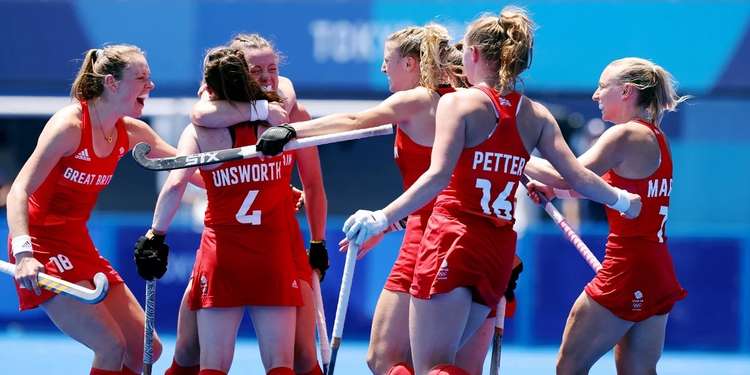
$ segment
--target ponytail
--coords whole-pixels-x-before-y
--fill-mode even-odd
[[[456,48],[450,44],[450,37],[446,28],[434,23],[425,25],[420,46],[420,85],[435,91],[440,85],[457,81],[454,63]]]
[[[676,91],[677,83],[669,72],[662,67],[646,59],[630,57],[613,61],[609,66],[615,66],[620,69],[618,78],[619,82],[631,84],[638,90],[638,98],[637,105],[646,111],[651,118],[649,120],[658,125],[666,112],[676,111],[678,105],[683,102],[691,98],[690,96],[679,96]]]
[[[84,55],[84,59],[72,85],[70,95],[74,98],[80,100],[86,100],[98,97],[103,93],[103,76],[99,75],[94,72],[94,66],[99,49],[89,49]]]
[[[122,78],[122,72],[127,66],[132,55],[145,55],[137,46],[120,44],[107,46],[102,49],[91,49],[85,52],[84,59],[72,85],[70,93],[71,97],[80,101],[93,99],[102,95],[104,91],[104,78],[108,75],[112,75],[118,80]]]
[[[517,80],[520,74],[530,66],[532,53],[534,34],[534,24],[524,9],[512,6],[507,6],[501,10],[498,16],[485,15],[471,23],[466,33],[465,40],[468,46],[476,46],[485,60],[490,63],[494,63],[497,70],[497,83],[496,88],[501,91],[510,90],[515,90]]]
[[[513,7],[505,7],[500,13],[498,22],[505,35],[500,45],[500,65],[498,73],[499,80],[498,86],[502,89],[515,89],[515,82],[517,77],[530,66],[532,56],[533,40],[533,25],[525,11],[519,8]]]

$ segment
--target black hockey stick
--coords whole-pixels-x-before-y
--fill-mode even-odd
[[[206,152],[180,156],[150,159],[146,156],[151,150],[150,144],[138,143],[132,150],[133,156],[137,163],[146,169],[160,171],[194,167],[219,163],[235,160],[257,157],[262,154],[255,149],[255,145]],[[393,126],[389,124],[372,128],[362,129],[309,137],[292,140],[285,146],[284,150],[291,150],[345,141],[389,134],[393,134]]]

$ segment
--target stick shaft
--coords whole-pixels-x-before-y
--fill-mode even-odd
[[[340,339],[338,339],[334,338],[332,342],[332,355],[330,363],[326,372],[326,375],[333,375],[335,370],[336,360],[338,352],[340,341]]]
[[[579,253],[593,270],[597,272],[601,269],[602,265],[593,253],[574,231],[565,218],[557,209],[547,197],[542,194],[537,194],[544,209],[553,220],[561,229],[564,233],[566,237],[574,246]],[[529,183],[529,179],[526,175],[522,175],[521,182],[525,185]]]
[[[316,323],[319,341],[321,360],[324,368],[326,369],[331,360],[331,352],[330,345],[327,334],[327,326],[325,318],[324,306],[323,304],[320,284],[317,272],[313,272],[312,280],[313,284],[313,293],[315,300],[314,299],[316,310]]]
[[[144,375],[150,375],[153,362],[153,337],[155,318],[155,308],[156,286],[156,282],[152,280],[150,281],[146,281],[145,302],[145,313],[144,336],[144,355],[143,359],[144,363]]]
[[[545,210],[552,218],[564,233],[566,237],[574,246],[590,267],[597,273],[602,266],[600,262],[588,247],[575,232],[567,221],[552,203],[544,198],[540,198],[543,199],[543,206]]]
[[[505,312],[506,304],[506,299],[503,295],[499,302],[496,311],[495,326],[491,356],[490,375],[498,375],[499,371],[501,355],[501,351],[502,339],[504,331]]]
[[[343,332],[353,278],[358,247],[351,242],[349,242],[345,264],[343,272],[342,279],[336,312],[332,336],[332,356],[327,375],[333,375],[338,348],[340,344]]]
[[[246,159],[261,156],[254,145],[228,149],[204,152],[195,154],[171,157],[151,159],[146,156],[150,151],[150,145],[143,143],[138,143],[133,150],[133,156],[137,163],[146,169],[155,170],[168,170],[195,167],[242,159]],[[374,128],[361,129],[291,140],[283,149],[287,151],[327,144],[389,134],[393,133],[393,125],[382,125]]]

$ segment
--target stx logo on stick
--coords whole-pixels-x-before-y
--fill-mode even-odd
[[[197,164],[209,163],[213,161],[220,162],[219,158],[216,156],[219,152],[206,152],[203,153],[191,155],[186,156],[185,163],[186,166],[189,166]]]

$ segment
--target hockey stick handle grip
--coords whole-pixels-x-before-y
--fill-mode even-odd
[[[356,263],[356,258],[358,251],[358,247],[350,241],[347,252],[338,301],[332,335],[332,339],[334,342],[339,341],[342,336],[348,305],[350,294]]]

